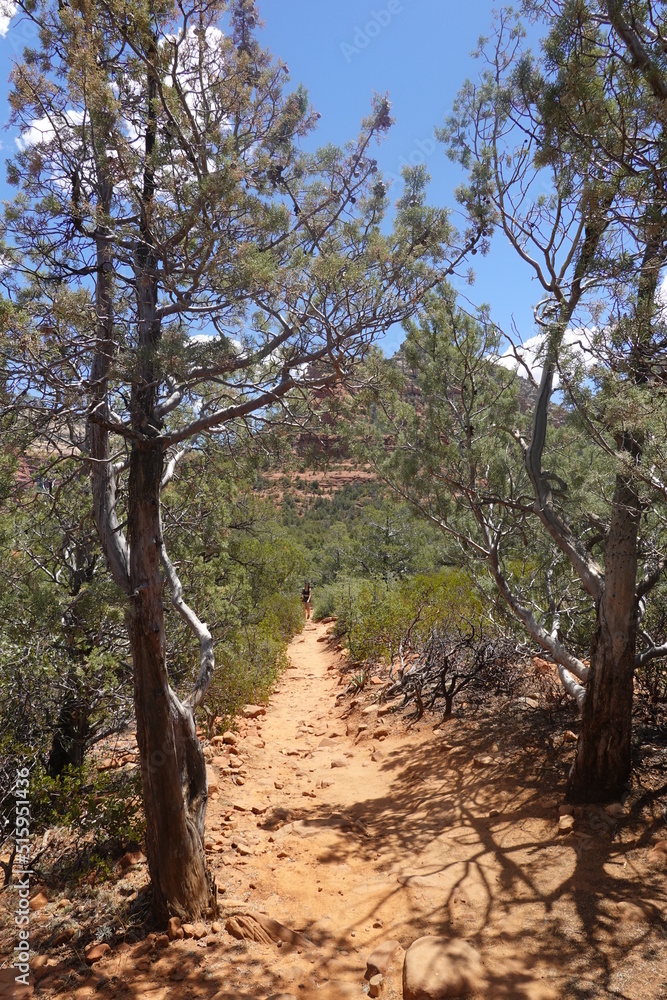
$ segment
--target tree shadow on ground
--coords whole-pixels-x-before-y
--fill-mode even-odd
[[[510,718],[489,718],[442,730],[432,744],[394,748],[387,752],[380,768],[392,778],[389,793],[378,797],[371,795],[346,811],[353,823],[317,857],[321,865],[345,863],[352,851],[357,862],[370,862],[386,876],[386,883],[357,924],[373,919],[390,897],[405,894],[405,912],[413,940],[425,933],[465,937],[487,956],[489,996],[517,999],[527,995],[528,984],[546,974],[567,985],[568,997],[627,996],[618,983],[623,969],[650,964],[652,954],[667,960],[664,917],[667,895],[664,872],[647,870],[640,855],[647,836],[634,840],[622,831],[628,819],[610,817],[600,806],[578,808],[573,832],[560,835],[558,802],[563,800],[567,763],[546,733],[542,715],[521,713],[514,735]],[[308,813],[303,825],[327,825],[333,808],[324,805]],[[493,960],[498,945],[506,959],[501,963]],[[420,906],[411,907],[411,892],[420,897]]]

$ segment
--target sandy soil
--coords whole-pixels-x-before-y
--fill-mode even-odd
[[[35,988],[36,995],[83,1000],[97,996],[129,998],[266,998],[281,991],[307,1000],[364,997],[367,956],[389,938],[400,942],[380,995],[388,1000],[401,997],[402,951],[424,933],[464,938],[481,954],[486,985],[474,996],[520,1000],[621,997],[630,1000],[667,999],[667,859],[664,822],[632,821],[629,807],[577,809],[573,821],[558,818],[571,746],[561,733],[551,737],[540,712],[527,710],[438,725],[435,718],[410,727],[401,714],[386,714],[373,698],[380,686],[372,685],[356,698],[342,697],[341,656],[327,640],[327,626],[309,622],[290,647],[290,663],[264,715],[242,721],[231,759],[222,744],[208,752],[215,793],[208,814],[207,847],[221,892],[219,921],[199,929],[201,939],[121,943],[88,970],[74,944],[53,945],[66,910],[53,893],[49,905],[35,914],[35,923],[53,966]],[[264,914],[301,935],[277,943],[237,940],[225,928],[231,915]],[[139,865],[116,882],[121,889],[145,880],[145,866]]]

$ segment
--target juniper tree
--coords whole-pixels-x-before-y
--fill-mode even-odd
[[[89,465],[97,530],[110,571],[125,597],[134,668],[135,707],[147,826],[146,845],[157,914],[194,918],[206,909],[209,898],[203,842],[207,788],[204,758],[196,736],[195,711],[206,693],[214,666],[212,633],[188,603],[165,542],[159,499],[182,453],[205,434],[224,435],[233,447],[239,421],[253,432],[297,393],[302,397],[351,375],[375,337],[413,312],[425,292],[461,258],[445,213],[424,206],[424,176],[418,169],[408,177],[391,232],[383,223],[388,205],[372,149],[391,124],[388,101],[377,97],[356,141],[308,153],[300,148],[317,121],[303,89],[287,90],[287,67],[260,48],[255,36],[258,17],[253,0],[179,2],[82,0],[67,4],[32,0],[19,6],[39,27],[39,46],[13,68],[12,114],[21,147],[7,170],[19,192],[5,215],[16,320],[7,350],[12,386],[42,428],[44,447],[77,455]],[[200,644],[200,670],[190,693],[180,698],[171,686],[165,653],[164,589]]]
[[[473,226],[499,230],[516,255],[517,266],[528,266],[540,292],[533,331],[520,331],[522,340],[536,334],[541,343],[529,425],[492,395],[508,391],[483,355],[501,351],[487,320],[474,333],[445,297],[427,310],[419,337],[413,329],[414,347],[432,377],[440,347],[429,353],[430,338],[451,337],[458,352],[459,387],[449,399],[451,446],[460,448],[452,465],[430,465],[473,515],[473,527],[457,537],[486,560],[499,590],[532,636],[558,662],[563,683],[582,706],[582,728],[569,785],[570,798],[607,800],[621,794],[631,768],[633,676],[636,668],[667,653],[664,637],[651,635],[642,625],[647,599],[667,565],[661,511],[667,495],[664,484],[665,412],[664,408],[665,324],[659,295],[660,275],[666,261],[667,213],[664,185],[667,76],[663,43],[667,26],[663,3],[563,3],[556,1],[524,5],[545,18],[546,37],[537,57],[526,49],[523,28],[508,12],[501,12],[494,36],[480,45],[482,69],[478,83],[466,83],[441,134],[450,154],[469,174],[458,194]],[[593,613],[589,666],[562,638],[563,608],[585,620]],[[542,562],[543,607],[509,568],[520,538],[529,566]],[[572,415],[564,436],[552,401],[557,381]],[[566,581],[572,573],[588,599],[588,611]],[[491,430],[497,453],[484,459],[480,451]],[[515,363],[530,378],[533,374],[516,344]],[[496,466],[504,454],[505,478]],[[450,530],[456,519],[444,514]]]

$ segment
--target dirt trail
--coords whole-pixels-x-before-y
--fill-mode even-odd
[[[84,999],[109,993],[123,997],[173,997],[262,1000],[280,991],[310,1000],[362,997],[367,955],[383,942],[394,938],[405,948],[424,933],[466,938],[482,956],[486,984],[479,996],[517,1000],[618,997],[647,1000],[667,997],[666,889],[664,868],[655,854],[656,831],[635,836],[622,818],[597,809],[578,811],[571,831],[558,831],[566,760],[563,746],[546,753],[544,732],[527,711],[519,718],[454,719],[443,729],[423,721],[410,729],[401,715],[383,715],[373,700],[373,684],[350,710],[350,697],[341,698],[341,655],[326,641],[329,627],[309,622],[289,649],[290,663],[263,716],[242,721],[231,759],[219,744],[209,765],[219,787],[209,807],[206,847],[222,893],[220,920],[200,939],[180,940],[147,954],[142,945],[122,945],[97,964],[88,982],[69,992],[60,988],[43,994]],[[234,939],[224,928],[230,915],[264,914],[306,937],[278,943]],[[382,998],[401,998],[401,948],[385,976]]]

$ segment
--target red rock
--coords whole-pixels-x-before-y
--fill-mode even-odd
[[[483,985],[483,972],[481,960],[477,951],[465,941],[441,936],[426,936],[416,940],[406,951],[403,969],[403,1000],[442,1000],[464,996],[480,989]]]
[[[53,964],[57,964],[57,960],[53,959],[49,960],[47,956],[43,955],[38,955],[31,961],[31,970],[37,982],[41,981],[50,971],[50,969]]]
[[[180,918],[177,916],[173,916],[168,920],[167,933],[170,940],[183,939],[184,934]]]
[[[33,997],[34,991],[34,987],[32,979],[27,986],[16,982],[15,977],[17,973],[16,968],[12,966],[4,969],[0,969],[0,997],[9,1000],[26,1000]]]
[[[58,947],[63,944],[71,940],[76,934],[76,928],[70,926],[65,928],[58,933],[54,939],[53,943],[54,947]]]
[[[128,852],[120,858],[118,865],[121,870],[125,870],[138,864],[144,863],[146,861],[146,857],[142,852],[138,851],[136,852]]]
[[[136,959],[146,955],[153,948],[156,938],[156,934],[151,933],[141,942],[136,945],[132,952],[132,956]]]
[[[208,793],[219,792],[220,788],[220,785],[218,777],[215,772],[211,767],[207,767],[206,769],[208,790],[210,792]]]
[[[480,755],[474,757],[472,762],[474,768],[485,768],[492,765],[494,761],[492,757],[487,755]]]
[[[42,909],[47,906],[49,901],[45,893],[41,891],[37,893],[30,899],[29,906],[32,911],[36,911]]]
[[[112,950],[108,943],[104,942],[89,947],[85,952],[85,958],[87,963],[91,965],[102,958]]]
[[[250,705],[246,705],[241,712],[246,719],[254,719],[260,716],[266,715],[266,709],[264,706]]]
[[[195,933],[195,925],[190,923],[186,923],[182,925],[182,929],[184,933],[184,936],[186,939],[193,938]]]
[[[375,975],[384,975],[389,970],[397,955],[402,949],[399,941],[394,939],[388,939],[377,946],[367,959],[365,978],[368,980]]]
[[[193,931],[193,936],[195,940],[199,940],[207,936],[207,929],[205,925],[201,922],[197,922],[194,926]]]

